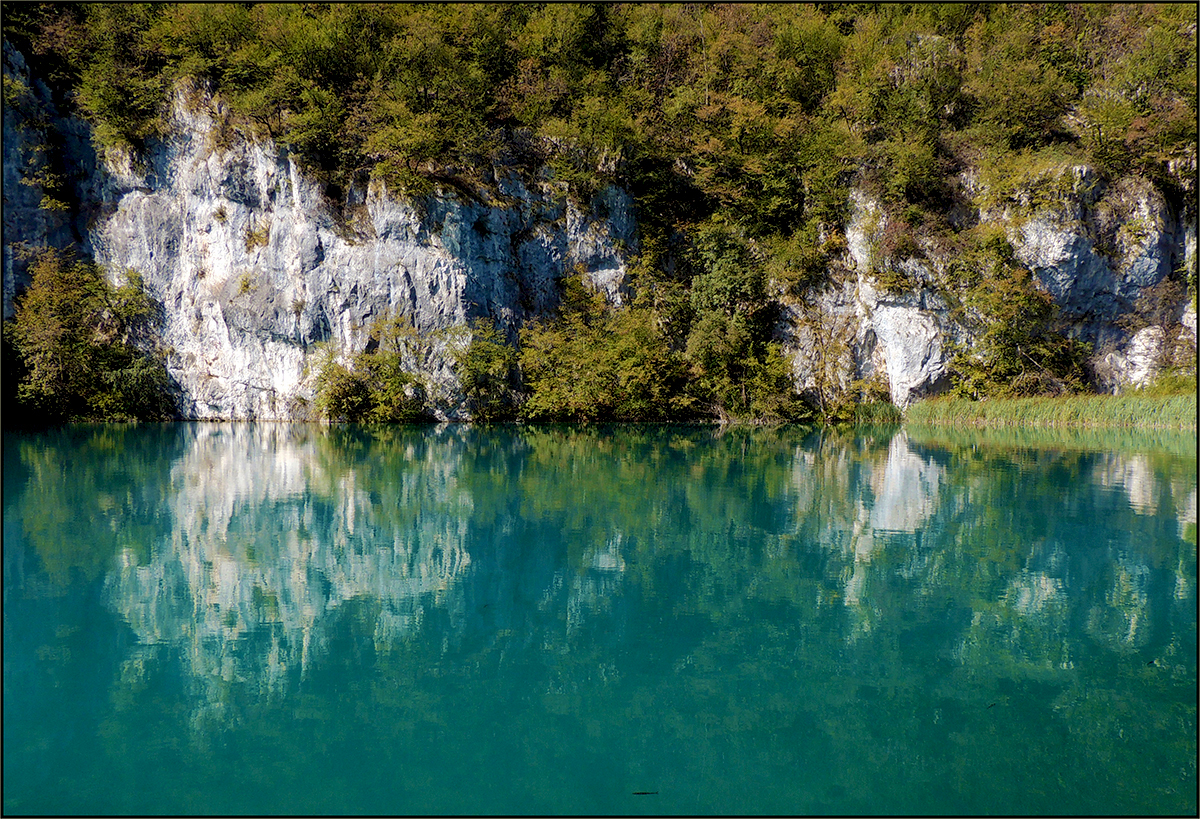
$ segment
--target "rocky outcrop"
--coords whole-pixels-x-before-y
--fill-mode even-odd
[[[964,333],[932,283],[933,275],[928,266],[911,258],[896,264],[915,287],[897,293],[880,287],[876,276],[882,264],[894,264],[879,258],[877,237],[886,229],[887,218],[880,203],[857,189],[850,192],[851,218],[846,230],[847,250],[841,282],[811,295],[805,304],[787,306],[788,324],[795,329],[789,348],[801,388],[813,392],[821,389],[822,383],[844,391],[853,380],[874,381],[887,389],[894,404],[903,409],[916,399],[941,392],[948,384],[946,341],[960,340]]]
[[[557,303],[557,281],[577,266],[613,300],[619,300],[626,254],[637,247],[631,197],[614,187],[601,192],[585,212],[568,198],[563,187],[547,177],[527,184],[514,174],[497,171],[497,194],[483,201],[443,192],[415,202],[393,196],[378,182],[352,187],[336,200],[284,150],[269,142],[224,138],[222,105],[204,94],[179,94],[169,139],[148,151],[143,169],[127,159],[107,162],[95,181],[97,196],[113,210],[92,236],[96,260],[112,271],[138,269],[151,296],[164,306],[161,333],[170,372],[182,389],[187,418],[304,418],[312,399],[316,345],[326,344],[343,356],[365,349],[373,322],[390,315],[405,315],[419,331],[434,337],[429,357],[421,363],[433,386],[434,409],[442,418],[460,414],[450,348],[435,334],[487,316],[512,333],[523,320],[546,313]]]
[[[892,402],[902,409],[918,398],[940,392],[947,380],[945,341],[962,333],[951,320],[946,305],[929,289],[896,295],[881,291],[868,273],[861,274],[812,294],[808,302],[788,304],[785,308],[785,325],[789,330],[788,349],[799,386],[810,395],[825,391],[836,394],[850,389],[852,381],[875,382],[889,392]]]
[[[1174,271],[1195,270],[1195,212],[1184,204],[1172,205],[1158,188],[1141,176],[1127,176],[1105,184],[1087,165],[1059,167],[1030,181],[1000,208],[981,208],[981,218],[995,221],[1004,228],[1018,260],[1031,270],[1039,284],[1054,297],[1069,334],[1093,344],[1096,351],[1090,364],[1097,387],[1113,392],[1147,385],[1165,368],[1194,365],[1196,338],[1193,320],[1189,328],[1186,315],[1195,311],[1184,294],[1153,316],[1139,316],[1142,301]]]
[[[235,132],[220,101],[194,87],[177,90],[166,139],[151,142],[137,159],[113,151],[99,161],[89,146],[70,145],[63,160],[74,168],[81,223],[73,226],[60,212],[41,207],[43,190],[31,182],[45,164],[49,136],[82,127],[57,118],[44,88],[32,88],[21,56],[6,45],[6,74],[30,86],[28,114],[5,106],[5,184],[5,315],[11,316],[13,297],[27,282],[21,247],[77,245],[119,280],[130,270],[137,271],[160,310],[157,334],[169,373],[178,386],[181,415],[196,419],[303,419],[311,416],[317,354],[349,357],[365,348],[374,322],[387,316],[405,316],[430,342],[424,360],[415,362],[425,373],[435,414],[442,418],[463,416],[453,365],[454,346],[466,341],[443,333],[483,317],[494,319],[512,340],[523,321],[548,313],[557,303],[559,279],[578,269],[613,302],[621,301],[626,259],[638,249],[632,197],[615,187],[602,190],[589,203],[575,203],[547,171],[530,180],[498,167],[489,192],[472,197],[450,188],[413,201],[393,195],[378,181],[333,192],[303,170],[287,151],[268,140],[247,140]]]
[[[1140,299],[1176,270],[1195,270],[1195,214],[1170,204],[1159,190],[1142,177],[1126,177],[1106,186],[1088,166],[1058,167],[1049,179],[1032,179],[1002,205],[989,204],[988,192],[970,173],[964,176],[964,189],[975,202],[973,219],[1003,228],[1017,259],[1033,273],[1037,285],[1053,296],[1068,334],[1093,344],[1097,351],[1090,364],[1097,387],[1111,391],[1144,386],[1165,368],[1194,366],[1196,349],[1195,310],[1190,301],[1180,301],[1136,331],[1124,319],[1137,311]],[[939,273],[951,260],[939,257],[932,247],[925,248],[925,260],[882,258],[878,244],[889,223],[882,203],[860,190],[851,190],[843,270],[835,283],[788,307],[785,327],[791,330],[788,346],[798,383],[812,394],[823,388],[846,389],[853,379],[885,382],[893,403],[902,408],[947,386],[947,341],[970,345],[970,334],[952,315],[939,289]],[[881,287],[878,278],[886,272],[912,283],[900,293]]]
[[[1072,184],[1059,196],[1035,208],[1028,206],[1029,194],[1022,191],[1013,207],[985,214],[1004,226],[1018,259],[1028,267],[1060,306],[1062,314],[1077,335],[1090,341],[1103,342],[1116,335],[1114,320],[1130,309],[1142,289],[1155,285],[1183,262],[1183,246],[1177,235],[1183,227],[1173,215],[1163,195],[1143,177],[1125,177],[1106,187],[1086,165],[1061,169],[1064,176],[1069,174]]]

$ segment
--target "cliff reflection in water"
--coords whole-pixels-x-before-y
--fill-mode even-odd
[[[1001,803],[1014,812],[1194,812],[1196,629],[1196,464],[1194,435],[1092,438],[912,430],[833,431],[667,427],[354,428],[267,424],[72,427],[57,433],[5,436],[5,761],[14,812],[243,812],[389,812],[394,770],[409,771],[406,811],[434,813],[622,811],[610,781],[681,782],[665,810],[682,813],[980,812]],[[173,802],[172,763],[154,761],[163,746],[195,760],[193,802]],[[86,792],[71,770],[94,759],[90,782],[123,781],[128,789]],[[158,798],[136,796],[150,765],[165,784]],[[240,795],[212,785],[233,775],[256,784]],[[318,784],[332,764],[343,773],[337,790]],[[53,793],[80,794],[78,803],[44,801]],[[595,789],[583,797],[577,779],[595,775]],[[55,766],[59,747],[81,754]]]
[[[1046,672],[1071,669],[1079,635],[1070,633],[1071,618],[1082,619],[1091,638],[1114,649],[1142,647],[1194,608],[1195,558],[1174,539],[1139,535],[1137,519],[1163,510],[1195,540],[1195,476],[1153,469],[1150,455],[1002,449],[914,443],[904,431],[882,437],[711,430],[482,430],[463,427],[376,430],[260,425],[193,425],[184,438],[162,487],[163,525],[150,549],[121,547],[106,580],[108,598],[144,647],[176,646],[195,678],[223,691],[234,681],[263,692],[283,692],[324,654],[329,632],[350,601],[359,601],[356,629],[369,631],[377,651],[418,636],[430,612],[439,610],[444,650],[479,643],[483,631],[519,635],[523,646],[565,646],[589,632],[588,620],[600,617],[614,640],[623,634],[622,596],[632,591],[686,597],[679,604],[712,615],[738,597],[786,603],[813,620],[834,604],[852,615],[827,624],[848,643],[921,614],[923,607],[953,607],[960,628],[953,653],[965,666]],[[670,556],[686,556],[697,580],[677,589],[655,589],[655,573]],[[1077,529],[1092,514],[1109,525],[1100,543]],[[1095,487],[1124,492],[1120,504]]]
[[[367,597],[376,604],[375,639],[388,644],[418,630],[427,606],[453,607],[454,584],[471,563],[464,543],[471,510],[471,498],[457,486],[454,446],[422,431],[395,434],[382,458],[375,445],[364,458],[364,445],[377,443],[370,437],[288,425],[196,425],[172,467],[162,493],[170,526],[143,562],[133,548],[122,548],[107,579],[108,598],[144,646],[176,645],[197,681],[258,682],[263,692],[284,690],[291,675],[302,675],[323,650],[329,625],[348,601]]]

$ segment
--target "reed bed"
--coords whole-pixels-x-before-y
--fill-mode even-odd
[[[903,418],[899,409],[889,401],[860,404],[854,408],[853,424],[857,426],[874,426],[897,425],[902,423]]]
[[[904,427],[910,443],[958,451],[1013,453],[1019,451],[1052,450],[1056,452],[1100,452],[1124,454],[1163,454],[1176,463],[1189,464],[1194,473],[1197,460],[1197,440],[1195,430],[1167,429],[1081,427],[1017,426],[962,428],[944,425],[911,425]]]
[[[944,397],[921,401],[909,407],[905,415],[905,424],[912,425],[975,427],[1064,427],[1087,428],[1197,429],[1197,401],[1195,393],[1164,396],[1132,393],[1124,395],[1088,395],[1046,398],[991,399],[981,401]]]

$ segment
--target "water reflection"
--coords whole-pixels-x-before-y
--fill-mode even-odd
[[[280,692],[297,672],[302,679],[315,654],[323,653],[327,629],[345,602],[366,597],[378,602],[374,636],[383,645],[405,638],[419,628],[427,605],[449,606],[456,581],[471,563],[464,543],[471,499],[455,487],[455,463],[418,434],[399,441],[387,461],[394,469],[385,483],[377,480],[370,467],[306,427],[283,425],[196,425],[162,488],[167,528],[153,545],[148,562],[129,546],[120,550],[106,583],[107,598],[144,646],[175,645],[195,678],[219,692],[233,682],[257,682],[263,692]],[[131,662],[140,669],[145,662],[137,652]],[[199,697],[211,702],[211,691]]]
[[[568,564],[537,569],[539,606],[560,606],[567,636],[624,591],[630,566],[643,570],[656,557],[683,552],[721,585],[793,574],[803,564],[821,602],[837,601],[860,614],[846,636],[849,640],[922,597],[945,595],[974,600],[968,644],[985,628],[1058,632],[1071,607],[1084,611],[1093,638],[1115,645],[1142,646],[1156,617],[1151,588],[1166,569],[1171,601],[1193,600],[1195,567],[1184,552],[1166,567],[1159,537],[1136,550],[1122,521],[1165,513],[1183,537],[1196,522],[1194,462],[1165,473],[1144,453],[1015,450],[918,443],[903,430],[883,437],[691,431],[514,430],[488,433],[466,427],[406,430],[327,429],[280,424],[197,425],[175,436],[173,457],[122,506],[110,487],[85,500],[92,526],[111,532],[150,515],[138,542],[117,542],[105,576],[106,598],[144,646],[176,645],[197,679],[259,681],[261,691],[281,691],[293,675],[302,679],[347,600],[370,599],[375,622],[363,624],[380,650],[418,633],[430,607],[458,612],[453,624],[461,631],[468,599],[489,597],[489,620],[522,621],[516,593],[496,594],[510,553],[531,548]],[[46,465],[68,460],[26,443],[17,446],[29,478],[25,491],[44,516],[79,474],[50,474]],[[26,515],[28,534],[50,567],[65,541],[86,541],[87,535]],[[1090,512],[1110,519],[1106,544],[1076,541],[1052,530]],[[1103,597],[1080,598],[1098,573],[1105,576]],[[1089,488],[1121,490],[1125,503],[1113,504]],[[1064,666],[1062,646],[1044,647],[1052,665]],[[1027,480],[1032,456],[1044,477]],[[92,474],[83,485],[96,488],[107,480]],[[1048,482],[1046,468],[1069,471]],[[917,598],[893,598],[898,586]]]
[[[885,451],[863,459],[858,466],[864,472],[857,482],[858,492],[854,493],[854,511],[848,538],[838,538],[840,527],[837,519],[826,522],[826,536],[844,543],[842,551],[852,558],[852,571],[842,590],[842,599],[847,607],[860,607],[869,575],[879,572],[871,568],[874,557],[888,544],[889,536],[917,534],[932,517],[938,506],[940,485],[944,470],[942,466],[928,458],[921,457],[909,444],[908,436],[902,431],[893,435]],[[870,630],[868,617],[873,608],[869,606],[860,612],[859,629]],[[838,485],[852,491],[853,481],[837,480]],[[847,469],[848,460],[841,458],[836,461],[839,469]]]
[[[419,741],[418,725],[444,738],[515,720],[524,746],[499,745],[489,789],[527,798],[546,783],[500,777],[518,759],[525,770],[559,770],[579,737],[606,743],[643,778],[680,764],[672,776],[695,784],[695,802],[671,802],[670,811],[737,812],[747,804],[720,795],[720,785],[756,783],[755,809],[770,812],[867,812],[924,807],[944,776],[968,777],[980,793],[1025,799],[1005,784],[982,785],[959,766],[999,756],[1026,778],[1072,754],[1099,754],[1060,738],[1167,734],[1171,760],[1195,758],[1195,715],[1173,699],[1195,686],[1196,450],[1159,433],[1140,449],[1131,437],[1110,451],[1066,438],[1007,440],[919,431],[824,432],[695,428],[329,428],[275,424],[198,424],[159,428],[76,428],[59,435],[5,437],[5,670],[27,666],[35,683],[82,663],[68,654],[75,613],[51,629],[39,600],[94,595],[116,622],[106,719],[122,725],[142,714],[144,694],[175,672],[184,683],[177,700],[201,751],[230,729],[318,715],[326,747]],[[1030,722],[1009,725],[1038,738],[1017,763],[990,723],[998,707],[1021,702]],[[760,782],[754,766],[812,771],[812,795],[798,804],[792,774]],[[487,801],[422,803],[428,811],[487,812]],[[1128,718],[1095,715],[1121,696]],[[580,806],[564,795],[542,809],[568,813]],[[978,812],[982,806],[963,797],[944,810]],[[1085,788],[1071,805],[1096,809]],[[109,725],[106,754],[124,733]],[[1141,765],[1133,756],[1104,764]]]

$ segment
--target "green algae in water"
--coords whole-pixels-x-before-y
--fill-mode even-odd
[[[1154,441],[943,439],[918,433],[660,427],[342,428],[262,424],[75,427],[47,434],[4,436],[4,811],[12,813],[785,813],[1194,813],[1196,809],[1196,442]]]

